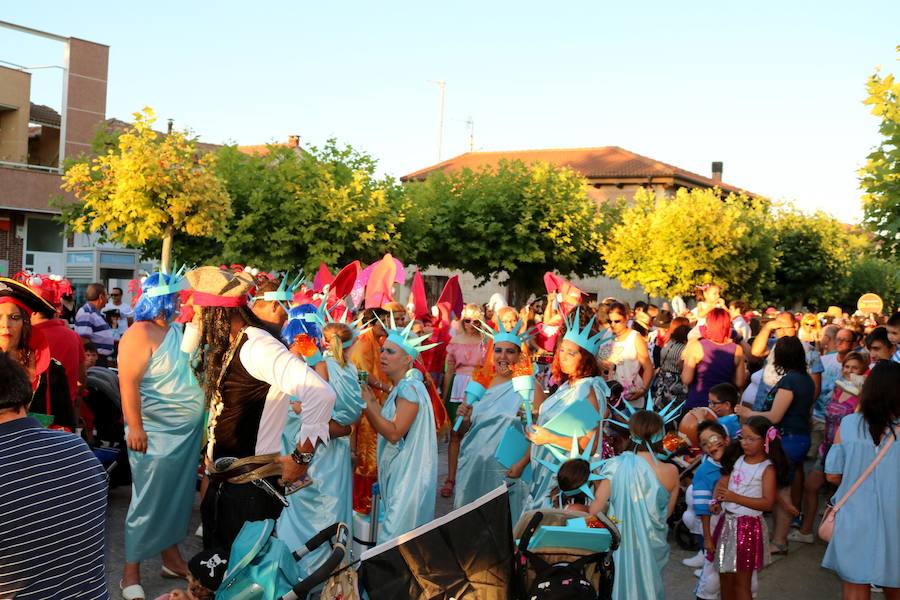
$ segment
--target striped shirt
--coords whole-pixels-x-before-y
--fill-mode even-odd
[[[90,303],[85,303],[79,310],[76,316],[75,323],[75,332],[80,336],[88,339],[96,345],[99,355],[106,356],[110,356],[114,348],[114,335],[112,330],[106,320],[98,309]]]
[[[696,471],[692,482],[694,503],[692,508],[697,516],[708,516],[711,514],[709,506],[713,498],[713,491],[721,476],[721,465],[708,456],[704,456],[703,461]]]
[[[104,561],[107,496],[107,475],[93,453],[81,439],[69,433],[41,428],[33,418],[21,418],[0,424],[0,559],[0,598],[47,600],[51,599],[108,600]]]

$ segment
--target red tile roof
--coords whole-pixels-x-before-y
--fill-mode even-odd
[[[438,171],[453,172],[468,168],[473,170],[495,166],[502,160],[520,160],[525,163],[544,162],[573,169],[589,179],[641,179],[662,177],[675,179],[677,183],[709,188],[717,186],[726,191],[743,191],[738,188],[660,161],[640,155],[616,146],[564,149],[527,150],[492,152],[469,152],[401,177],[403,182],[424,180],[430,173]]]

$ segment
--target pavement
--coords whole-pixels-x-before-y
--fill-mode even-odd
[[[804,600],[839,600],[841,596],[840,580],[830,571],[823,569],[820,565],[826,546],[818,540],[814,545],[791,543],[789,555],[776,557],[773,563],[759,573],[759,600],[778,599]],[[124,560],[124,521],[130,499],[130,487],[119,487],[110,491],[107,524],[107,577],[111,598],[121,598],[119,586]],[[691,569],[682,565],[681,560],[694,554],[680,549],[674,542],[670,542],[671,554],[663,573],[668,600],[693,599],[696,580]],[[176,587],[185,587],[184,582],[163,579],[160,575],[160,559],[156,557],[142,563],[142,582],[148,600],[152,600]],[[186,560],[201,548],[201,540],[190,534],[179,546]],[[446,444],[440,444],[439,485],[446,477]],[[442,515],[452,510],[452,501],[438,496],[435,513]],[[190,529],[192,535],[199,524],[199,498],[195,504]]]

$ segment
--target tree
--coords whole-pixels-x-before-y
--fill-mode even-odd
[[[494,276],[505,272],[516,295],[539,288],[543,272],[556,270],[565,275],[576,274],[582,276],[596,274],[602,265],[600,255],[602,218],[594,201],[588,197],[583,177],[571,170],[542,163],[527,165],[520,161],[501,161],[496,168],[487,167],[477,171],[466,169],[456,173],[433,173],[424,182],[408,184],[407,191],[410,206],[409,225],[423,229],[412,237],[422,241],[417,263],[423,267],[431,265],[470,272],[484,283]]]
[[[215,156],[211,154],[199,154],[194,141],[179,131],[163,136],[151,130],[156,116],[148,106],[141,113],[135,113],[133,127],[119,135],[114,149],[94,158],[80,160],[69,166],[63,176],[63,189],[73,192],[80,204],[68,210],[70,228],[79,232],[102,232],[106,238],[126,246],[139,247],[156,240],[162,240],[161,260],[164,267],[170,266],[173,240],[176,232],[196,237],[211,237],[231,214],[230,199],[222,183],[214,172]]]
[[[889,314],[900,305],[900,269],[897,264],[874,254],[870,252],[853,253],[851,258],[850,273],[842,296],[838,297],[834,303],[848,310],[852,313],[855,309],[860,296],[866,293],[874,293],[880,296],[884,302],[884,312]]]
[[[403,188],[390,177],[375,178],[376,161],[366,154],[328,140],[322,148],[310,147],[300,154],[291,148],[272,145],[264,156],[249,156],[230,146],[218,152],[217,171],[232,199],[234,217],[222,224],[218,243],[214,247],[217,260],[257,265],[271,270],[314,269],[322,262],[336,266],[359,260],[373,262],[389,252],[408,261],[412,246],[401,233],[406,211]]]
[[[802,213],[790,205],[777,212],[774,222],[775,242],[778,258],[775,274],[775,285],[769,298],[789,307],[810,306],[825,306],[843,297],[849,280],[852,254],[864,251],[867,241],[852,234],[845,225],[821,211],[811,214]]]
[[[866,164],[860,171],[860,183],[865,193],[863,197],[864,223],[876,236],[880,244],[880,251],[883,256],[900,260],[900,83],[896,82],[892,73],[883,77],[876,71],[867,82],[868,96],[864,103],[872,107],[871,113],[881,119],[879,130],[883,140],[868,156]]]
[[[696,285],[715,281],[732,297],[760,300],[773,281],[776,259],[771,228],[767,227],[769,212],[769,201],[742,194],[723,196],[719,190],[682,188],[672,197],[658,197],[651,191],[644,189],[636,194],[633,205],[623,210],[620,223],[613,227],[603,248],[606,275],[620,280],[623,286],[632,287],[638,283],[650,294],[662,296],[691,293]]]

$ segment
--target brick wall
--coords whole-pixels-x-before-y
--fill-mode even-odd
[[[9,260],[9,271],[8,275],[12,275],[22,269],[23,255],[23,244],[24,240],[17,238],[15,235],[16,226],[24,226],[24,215],[16,213],[0,213],[1,216],[10,218],[10,224],[9,231],[4,231],[0,230],[0,260]]]

